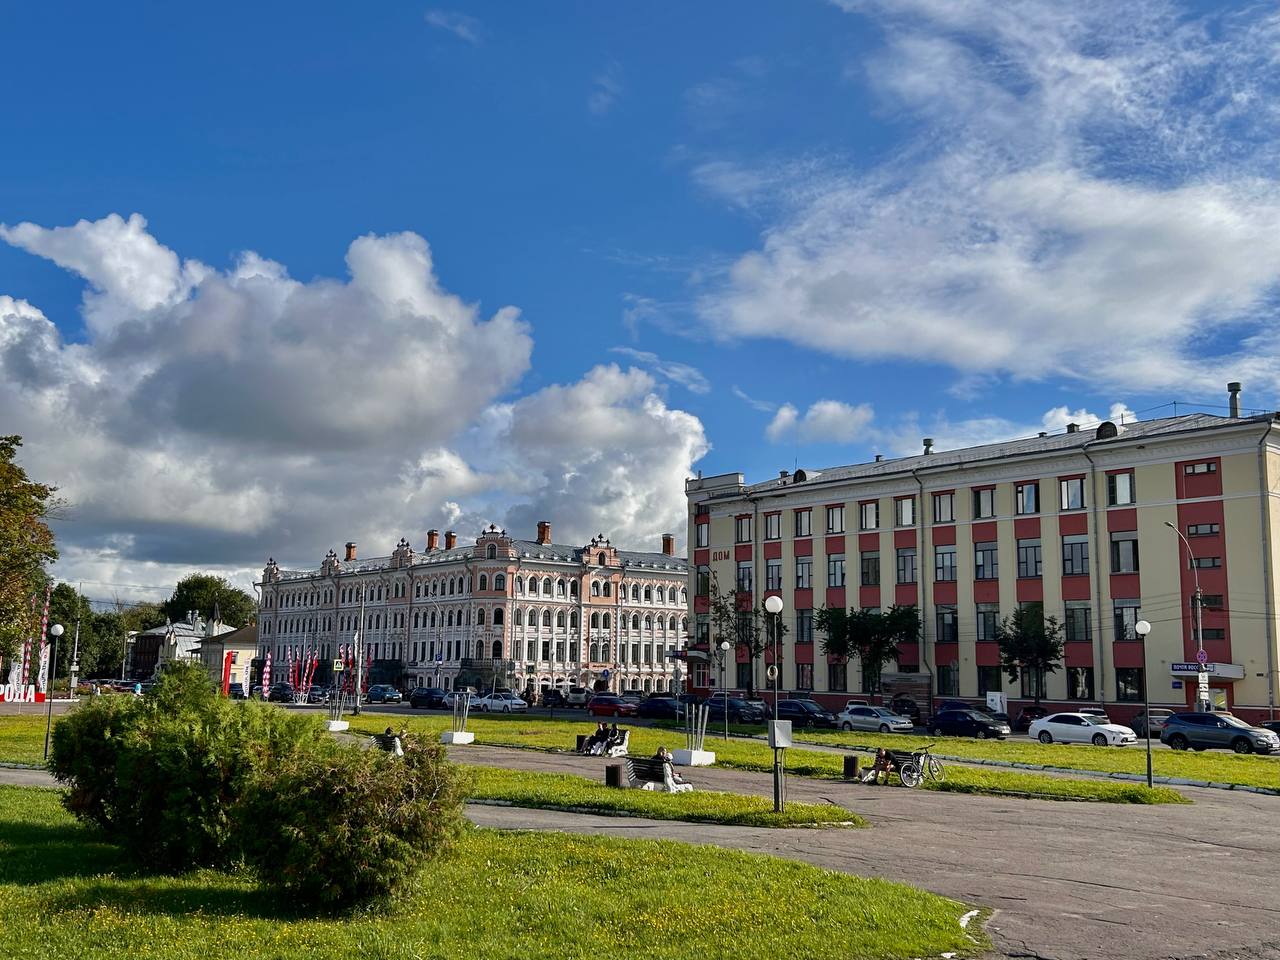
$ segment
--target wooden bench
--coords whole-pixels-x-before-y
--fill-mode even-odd
[[[625,757],[622,764],[611,764],[606,767],[606,785],[612,787],[633,787],[642,786],[646,783],[665,784],[664,762],[655,758],[639,758]]]
[[[386,752],[394,752],[399,735],[376,734],[371,737],[374,744],[380,749]]]

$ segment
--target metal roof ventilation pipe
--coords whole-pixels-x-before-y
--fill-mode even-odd
[[[933,447],[934,439],[927,437],[923,439],[923,451],[924,455],[929,455],[933,453]]]
[[[1234,419],[1240,418],[1240,395],[1243,385],[1239,382],[1228,382],[1227,387],[1229,398],[1229,416]]]

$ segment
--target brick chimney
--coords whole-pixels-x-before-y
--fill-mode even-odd
[[[537,524],[537,543],[541,545],[549,545],[551,542],[551,525],[549,521],[539,521]]]
[[[357,559],[356,549],[357,545],[355,542],[347,542],[345,545],[345,561],[349,562],[354,561]]]
[[[426,548],[428,552],[434,551],[438,549],[439,539],[439,533],[438,529],[431,529],[427,531],[427,546]]]
[[[446,550],[451,550],[456,547],[457,539],[457,534],[453,531],[445,531],[445,543],[444,545]]]
[[[662,553],[668,556],[674,556],[675,550],[675,537],[671,534],[663,534],[661,539],[662,545]]]

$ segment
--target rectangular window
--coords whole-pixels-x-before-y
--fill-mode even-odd
[[[1225,628],[1210,628],[1206,627],[1201,630],[1202,640],[1225,640]]]
[[[782,590],[782,563],[781,559],[770,559],[766,561],[766,589],[772,591]]]
[[[1202,594],[1201,599],[1202,604],[1205,608],[1212,609],[1222,609],[1224,606],[1224,595],[1219,594],[1215,595],[1207,594]]]
[[[696,537],[696,546],[700,548],[705,548],[709,546],[709,536],[710,524],[704,523],[695,525]]]
[[[752,591],[752,569],[753,565],[751,561],[739,561],[737,567],[736,590],[741,593],[748,593]]]
[[[1080,701],[1092,701],[1094,697],[1094,690],[1093,667],[1068,667],[1067,675],[1068,699]]]
[[[999,615],[998,604],[990,603],[976,604],[976,640],[981,641],[995,641]]]
[[[1042,574],[1042,564],[1041,541],[1036,537],[1035,539],[1025,539],[1017,541],[1017,565],[1019,578],[1039,578]]]
[[[959,695],[959,666],[939,665],[937,669],[938,685],[938,692],[939,696],[954,697]]]
[[[1122,702],[1143,702],[1144,677],[1142,668],[1117,668],[1115,672],[1116,682],[1116,700]]]
[[[1212,568],[1221,568],[1221,557],[1197,557],[1192,560],[1190,564],[1191,567],[1203,569]]]
[[[752,525],[750,517],[741,517],[736,519],[735,524],[735,538],[737,543],[748,543],[752,541]]]
[[[906,498],[900,498],[895,500],[895,525],[898,527],[910,527],[915,525],[915,501],[914,497],[908,497]]]
[[[795,673],[796,679],[795,688],[798,690],[811,691],[813,688],[813,664],[796,663],[795,668]]]
[[[1107,475],[1108,503],[1111,507],[1135,504],[1134,485],[1134,473],[1130,472],[1115,473]]]
[[[1186,531],[1188,537],[1206,536],[1215,535],[1220,532],[1220,525],[1216,523],[1189,524]]]
[[[796,610],[796,625],[795,642],[800,643],[813,643],[813,611],[810,609]]]
[[[1020,515],[1034,514],[1039,512],[1039,482],[1028,482],[1016,485],[1015,490],[1015,512]]]
[[[1060,481],[1060,509],[1064,511],[1085,509],[1084,485],[1084,478],[1069,478]]]
[[[998,579],[998,556],[997,543],[993,541],[975,543],[975,580],[993,580]]]
[[[935,523],[950,523],[955,521],[954,508],[954,493],[949,493],[933,494],[933,518]]]
[[[845,532],[844,510],[844,506],[831,506],[826,508],[826,532],[829,534],[839,534]]]
[[[710,619],[708,614],[698,614],[696,621],[696,643],[700,645],[708,645],[710,641]]]
[[[798,557],[796,560],[796,571],[795,573],[797,589],[812,589],[812,557]]]
[[[827,557],[828,575],[828,587],[843,587],[845,584],[845,554],[832,554]]]
[[[1204,462],[1188,464],[1184,464],[1184,475],[1212,474],[1217,472],[1217,462],[1209,461],[1211,462]]]
[[[1019,670],[1021,689],[1020,694],[1023,699],[1045,699],[1045,672],[1043,668],[1023,668]]]
[[[869,664],[864,663],[861,668],[862,684],[862,692],[870,694],[879,692],[881,688],[880,668],[874,668]]]
[[[765,533],[764,535],[766,540],[776,540],[780,538],[780,533],[781,515],[776,512],[771,514],[766,514],[764,518],[765,522]]]
[[[865,552],[860,555],[861,575],[861,586],[879,586],[881,581],[880,564],[880,555],[878,551]]]
[[[1063,575],[1088,575],[1089,552],[1088,537],[1084,535],[1071,535],[1062,537],[1062,551]]]
[[[878,529],[879,525],[879,505],[878,501],[871,501],[860,504],[860,530],[867,531]]]
[[[696,596],[703,597],[709,596],[710,590],[710,568],[706,566],[698,566],[696,573]]]
[[[1140,618],[1141,601],[1136,599],[1118,599],[1113,602],[1115,638],[1118,641],[1136,640],[1134,626]]]
[[[1138,572],[1139,567],[1138,541],[1136,532],[1119,532],[1111,534],[1111,573],[1116,574],[1128,574]]]
[[[995,517],[995,489],[991,488],[973,489],[973,515],[976,520]]]
[[[956,607],[952,605],[939,605],[936,609],[936,643],[953,643],[958,641],[958,620]]]
[[[846,662],[828,663],[828,690],[835,692],[846,692],[848,684],[848,666]]]
[[[795,537],[807,537],[811,535],[811,510],[805,509],[794,511],[794,533]]]
[[[935,580],[942,582],[956,580],[956,547],[953,545],[935,546]]]
[[[984,698],[987,693],[998,692],[1002,691],[1002,672],[998,666],[978,666],[978,694]]]
[[[1087,603],[1075,602],[1068,602],[1065,609],[1064,630],[1065,640],[1069,642],[1088,642],[1092,640],[1091,629],[1091,609]]]
[[[738,688],[746,688],[751,685],[752,663],[748,662],[741,662],[736,664],[736,684]]]
[[[916,551],[914,547],[900,548],[896,552],[897,564],[897,584],[916,583]]]

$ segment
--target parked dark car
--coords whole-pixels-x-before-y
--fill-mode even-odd
[[[684,714],[684,705],[672,698],[664,697],[652,697],[643,701],[637,708],[636,716],[641,718],[675,720],[680,719]]]
[[[1245,754],[1254,752],[1268,754],[1280,752],[1280,735],[1269,729],[1254,727],[1228,713],[1182,712],[1171,715],[1161,730],[1160,739],[1174,750],[1218,748],[1231,748],[1234,752]]]
[[[935,714],[941,713],[953,710],[972,710],[970,709],[984,710],[984,708],[963,700],[955,699],[945,699],[934,703],[933,710]]]
[[[245,691],[242,683],[231,683],[228,688],[228,697],[231,699],[240,700],[245,699]]]
[[[822,728],[837,729],[837,721],[836,716],[813,700],[790,699],[778,701],[776,719],[791,721],[794,727],[803,728]]]
[[[443,709],[446,691],[437,687],[417,687],[410,693],[409,702],[411,708]]]
[[[598,694],[587,704],[587,713],[592,716],[608,716],[619,717],[636,715],[637,705],[627,702],[616,695]]]
[[[384,684],[370,686],[366,695],[366,702],[371,704],[380,703],[401,703],[403,699],[402,693],[393,686]]]
[[[746,702],[750,705],[757,708],[764,714],[765,719],[771,718],[773,714],[773,710],[772,706],[768,701],[761,699],[747,699]]]
[[[293,702],[294,696],[294,690],[291,684],[286,682],[276,683],[271,685],[267,698],[269,702]]]
[[[328,702],[330,694],[329,688],[320,686],[312,686],[307,692],[307,703],[312,704],[323,704]]]
[[[930,736],[949,735],[975,737],[985,739],[994,738],[1003,739],[1009,735],[1011,731],[1009,727],[989,715],[970,708],[963,710],[947,710],[935,715],[929,725]]]
[[[763,711],[742,699],[736,698],[713,697],[707,702],[709,719],[713,722],[718,721],[723,722],[727,708],[729,720],[734,723],[763,723],[766,717]]]
[[[681,693],[676,699],[681,703],[687,706],[694,705],[698,705],[704,703],[704,698],[692,693]]]
[[[563,708],[569,705],[565,696],[561,691],[553,689],[548,689],[541,694],[541,705],[546,708]]]
[[[888,705],[890,710],[895,714],[909,717],[917,727],[921,722],[921,712],[919,706],[913,698],[905,695],[896,695]]]
[[[1011,728],[1016,731],[1023,732],[1028,730],[1031,723],[1035,720],[1041,719],[1048,716],[1049,712],[1046,708],[1039,706],[1032,705],[1023,707],[1020,711],[1015,722]]]
[[[1259,724],[1261,728],[1270,730],[1280,735],[1280,721],[1266,721]]]

